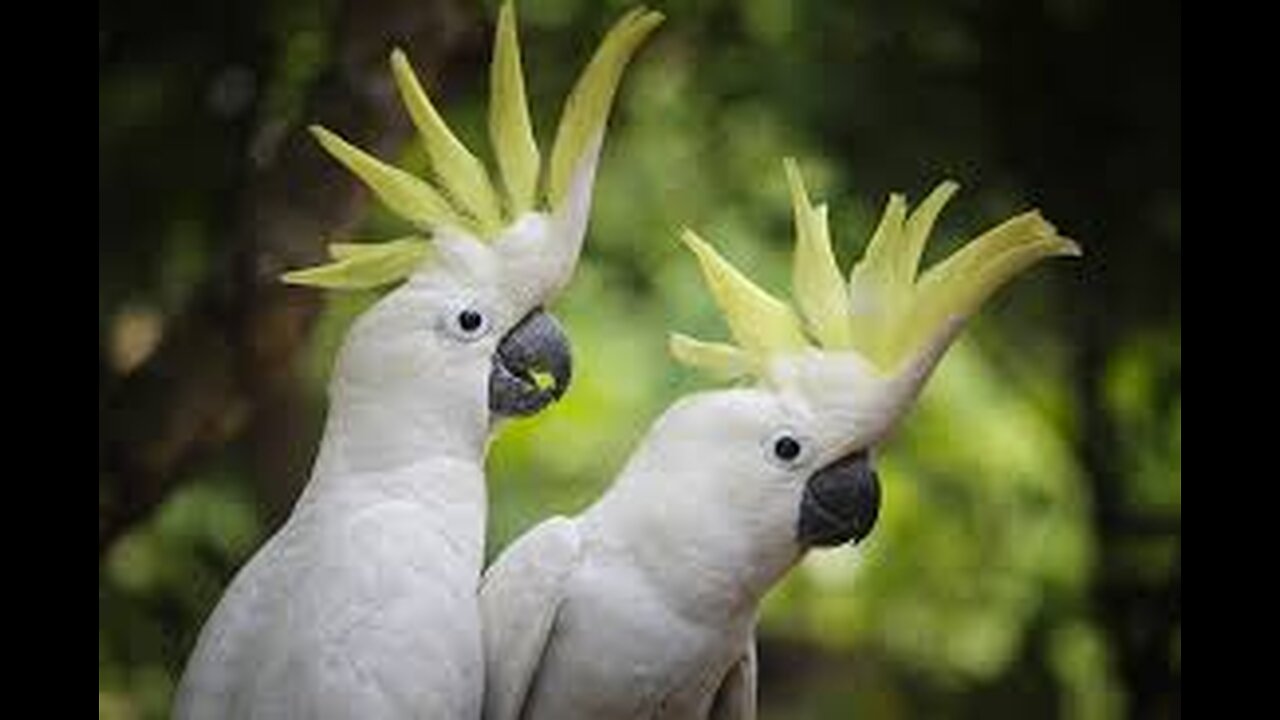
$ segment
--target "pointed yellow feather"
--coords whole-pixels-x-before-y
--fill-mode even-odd
[[[975,313],[987,299],[1021,272],[1042,259],[1057,256],[1076,256],[1080,254],[1079,247],[1066,238],[1056,237],[1028,237],[1024,243],[1001,250],[988,251],[979,261],[968,264],[963,272],[922,279],[918,301],[913,309],[900,341],[900,354],[905,355],[924,345],[933,333],[953,319],[966,319]]]
[[[335,260],[342,260],[359,254],[366,251],[370,246],[369,244],[359,243],[330,243],[327,249],[331,258]]]
[[[1031,265],[1047,257],[1081,255],[1080,248],[1034,210],[1015,216],[984,233],[920,276],[919,263],[937,218],[959,186],[951,181],[940,183],[910,214],[904,196],[892,194],[864,254],[851,273],[846,297],[831,246],[825,206],[812,206],[795,161],[785,160],[797,234],[793,279],[795,299],[822,351],[854,349],[849,358],[861,358],[891,376],[930,352],[938,355],[954,338],[960,323],[978,310],[993,293]],[[769,373],[773,357],[798,352],[808,345],[793,309],[755,286],[694,233],[686,231],[682,238],[699,259],[706,281],[741,348],[702,342],[677,335],[671,338],[671,351],[680,362],[723,375],[751,374],[763,377]]]
[[[987,279],[997,279],[997,286],[1007,280],[1020,269],[1002,277],[994,269],[1007,267],[1008,258],[1021,256],[1028,253],[1036,259],[1057,255],[1079,255],[1079,248],[1075,243],[1058,235],[1055,227],[1038,212],[1033,210],[1014,217],[989,230],[925,272],[919,282],[919,293],[935,302],[944,302],[940,298],[946,298],[945,302],[953,306],[957,314],[967,314],[985,299],[986,294],[974,294]],[[976,299],[976,303],[961,300],[965,298]]]
[[[637,8],[627,13],[611,28],[577,82],[564,106],[550,158],[548,181],[548,199],[552,207],[557,207],[567,192],[572,174],[577,168],[583,154],[592,146],[594,138],[606,125],[612,102],[625,67],[642,42],[665,19],[661,13]]]
[[[326,264],[285,273],[281,278],[285,283],[331,289],[368,289],[399,281],[413,274],[430,255],[431,246],[425,238],[409,237],[374,245],[336,243],[330,246],[330,252],[336,261]]]
[[[848,348],[851,344],[848,303],[846,287],[832,250],[825,205],[815,209],[810,203],[798,167],[793,159],[785,158],[784,165],[791,196],[796,232],[796,245],[793,262],[793,293],[797,306],[822,347],[832,349]]]
[[[903,232],[907,214],[907,205],[905,196],[900,193],[891,193],[882,215],[881,220],[866,247],[862,258],[854,268],[853,272],[856,276],[860,269],[865,268],[864,272],[869,272],[872,267],[891,265],[888,261]],[[882,270],[879,274],[887,274]]]
[[[988,231],[924,273],[915,285],[911,303],[890,346],[891,362],[899,361],[919,349],[941,328],[954,319],[965,319],[974,314],[991,295],[1018,274],[1040,260],[1054,256],[1079,255],[1079,247],[1073,242],[1058,235],[1055,228],[1035,210],[1016,216]]]
[[[414,124],[422,138],[437,179],[452,200],[477,221],[483,237],[493,236],[503,225],[499,202],[484,166],[455,136],[433,106],[402,50],[396,48],[391,54],[391,64],[398,89]]]
[[[922,284],[938,282],[948,283],[973,272],[974,268],[988,259],[1031,240],[1057,237],[1055,228],[1036,209],[1019,214],[990,229],[926,271],[921,279]]]
[[[897,265],[894,269],[895,276],[909,283],[913,283],[918,273],[920,261],[936,220],[945,206],[959,189],[958,183],[949,180],[941,183],[910,213],[904,224],[904,234],[901,251],[896,255]]]
[[[808,346],[799,319],[787,304],[773,297],[742,274],[692,231],[686,229],[680,237],[697,258],[705,280],[730,329],[734,338],[741,347],[757,359],[776,353],[797,350]]]
[[[893,260],[893,249],[900,244],[904,230],[907,208],[905,196],[893,192],[888,200],[880,221],[865,249],[862,258],[852,267],[849,283],[853,313],[880,312],[885,304],[893,298],[883,297],[884,293],[894,289]]]
[[[895,251],[901,248],[905,230],[907,207],[904,195],[893,193],[889,198],[880,222],[867,245],[862,258],[854,265],[850,275],[849,299],[852,345],[879,366],[885,364],[890,334],[904,311],[910,296],[910,280],[893,275],[896,264]]]
[[[430,228],[445,225],[474,231],[474,225],[455,212],[448,202],[427,183],[396,167],[386,164],[352,145],[334,133],[316,124],[310,128],[313,135],[325,150],[364,182],[392,212],[423,228]]]
[[[755,373],[759,370],[752,362],[750,356],[740,348],[722,343],[704,342],[679,333],[672,333],[669,339],[668,348],[673,357],[681,364],[704,371],[720,379],[728,380],[735,379]]]
[[[959,188],[957,183],[944,180],[920,204],[909,212],[905,197],[899,194],[892,195],[881,224],[871,242],[863,262],[853,271],[857,282],[851,282],[851,301],[854,305],[854,332],[857,339],[855,344],[874,360],[886,366],[895,365],[904,349],[904,339],[908,334],[909,320],[917,303],[915,284],[921,258],[936,220],[946,204]]]
[[[491,94],[488,122],[490,135],[506,194],[511,217],[516,218],[534,208],[540,167],[540,154],[534,137],[528,110],[513,3],[509,0],[503,4],[499,14],[495,40],[495,48],[490,72]]]
[[[329,242],[329,256],[335,260],[345,260],[348,258],[355,258],[359,255],[363,255],[367,252],[378,252],[386,241],[382,240],[375,242]]]

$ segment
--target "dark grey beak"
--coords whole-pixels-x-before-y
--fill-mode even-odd
[[[505,416],[526,416],[534,414],[562,396],[568,387],[572,373],[571,351],[567,336],[554,318],[541,309],[535,309],[508,332],[499,344],[493,357],[489,385],[489,408],[493,414]]]
[[[836,546],[850,541],[859,542],[869,534],[877,519],[880,503],[880,490],[878,478],[867,452],[859,451],[834,462],[813,474],[807,482],[801,503],[796,538],[805,546]]]

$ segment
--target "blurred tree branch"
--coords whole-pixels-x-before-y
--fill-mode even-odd
[[[286,287],[277,280],[282,270],[318,261],[326,240],[352,228],[367,197],[355,179],[319,152],[306,133],[305,123],[317,122],[336,129],[361,146],[382,153],[403,143],[408,132],[385,64],[391,45],[404,46],[427,79],[476,41],[474,19],[448,0],[347,0],[337,14],[330,62],[311,90],[300,120],[287,125],[277,118],[261,117],[245,151],[242,189],[227,206],[229,234],[218,266],[146,364],[112,388],[100,376],[100,390],[109,394],[99,405],[99,563],[115,540],[145,518],[211,454],[242,434],[263,407],[292,394],[294,360],[320,310],[320,295],[316,291]]]

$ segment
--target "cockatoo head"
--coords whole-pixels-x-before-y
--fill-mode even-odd
[[[331,263],[285,274],[285,282],[329,288],[370,288],[403,281],[356,321],[348,336],[335,372],[335,386],[378,389],[383,395],[429,390],[441,396],[441,406],[459,409],[484,405],[495,416],[532,415],[563,394],[572,375],[568,339],[544,308],[560,293],[573,274],[586,231],[595,173],[611,104],[623,70],[644,39],[662,20],[660,13],[631,10],[609,31],[566,102],[549,162],[542,164],[528,114],[513,8],[509,2],[501,8],[496,33],[488,124],[497,167],[496,178],[453,134],[433,106],[401,50],[392,53],[391,64],[398,89],[426,149],[432,172],[430,182],[372,157],[323,127],[312,127],[313,134],[328,153],[359,177],[391,211],[408,221],[420,233],[381,243],[336,243],[330,246]]]
[[[750,281],[691,230],[682,237],[697,258],[704,276],[737,344],[706,343],[675,333],[670,348],[677,360],[725,378],[751,378],[751,386],[695,395],[674,406],[654,429],[666,442],[687,445],[690,453],[664,452],[715,469],[696,473],[698,481],[718,485],[710,491],[741,509],[754,527],[785,535],[801,549],[860,540],[870,532],[879,511],[880,489],[872,461],[872,452],[908,411],[921,388],[963,324],[994,291],[1025,268],[1050,255],[1079,255],[1078,245],[1063,237],[1036,210],[1021,214],[993,228],[917,277],[919,261],[936,217],[958,186],[945,181],[910,213],[903,196],[893,194],[863,256],[845,282],[833,256],[824,205],[811,205],[794,162],[785,163],[792,199],[797,238],[793,269],[794,306],[775,298]]]

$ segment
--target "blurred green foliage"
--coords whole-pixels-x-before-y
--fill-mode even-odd
[[[786,290],[791,223],[780,159],[796,155],[816,196],[831,203],[835,246],[844,267],[859,253],[889,189],[918,196],[947,176],[967,186],[941,222],[931,259],[1013,211],[1035,204],[1086,248],[1083,262],[1049,262],[1001,293],[946,358],[899,435],[880,451],[886,496],[880,524],[865,545],[814,554],[770,595],[763,612],[765,717],[896,717],[1051,716],[1106,719],[1135,710],[1104,586],[1117,567],[1162,583],[1180,577],[1180,180],[1166,175],[1152,186],[1107,187],[1143,204],[1126,221],[1139,237],[1119,236],[1095,216],[1086,191],[1071,192],[1084,173],[1066,166],[1056,194],[1037,184],[1050,152],[1020,159],[1001,133],[1016,121],[1024,78],[1003,83],[991,74],[1033,72],[991,65],[992,59],[1090,51],[1077,45],[1028,48],[1014,26],[1029,14],[1050,40],[1086,37],[1128,20],[1089,0],[1059,0],[1027,8],[976,2],[821,2],[693,0],[662,4],[669,21],[628,72],[606,145],[587,248],[574,283],[555,309],[575,340],[576,381],[563,401],[536,419],[510,423],[491,449],[490,555],[546,515],[577,512],[600,493],[652,419],[674,398],[709,384],[668,360],[665,337],[673,328],[708,338],[726,334],[691,262],[675,239],[680,226],[693,226],[774,290]],[[191,642],[226,582],[270,531],[262,499],[233,447],[112,548],[99,570],[100,717],[161,717]],[[171,318],[210,268],[221,226],[201,199],[229,175],[211,170],[203,181],[150,188],[149,240],[121,240],[113,211],[100,210],[100,348],[112,344],[123,309],[141,307]],[[601,32],[628,1],[524,0],[519,7],[536,132],[546,143],[565,93]],[[192,78],[168,57],[151,55],[100,75],[100,189],[129,148],[146,149],[135,133],[165,127],[169,104]],[[300,98],[325,61],[332,1],[274,0],[256,11],[279,56],[273,74],[248,80],[268,119],[295,120]],[[328,368],[346,326],[372,296],[332,294],[298,369],[319,420]],[[1119,510],[1175,518],[1175,532],[1118,546],[1091,482],[1101,473],[1117,482]],[[444,77],[450,98],[444,111],[476,150],[483,149],[483,71],[460,84]],[[1048,144],[1074,137],[1085,156],[1178,153],[1179,146],[1125,150],[1124,137],[1060,127],[1028,108]],[[1082,400],[1081,357],[1090,358],[1088,321],[1103,323],[1098,404]],[[769,659],[772,642],[834,659],[824,670],[805,674]],[[1113,102],[1119,91],[1100,89],[1092,111],[1140,126],[1155,109]],[[1087,453],[1090,427],[1111,434],[1106,469]],[[1180,618],[1162,660],[1180,677]],[[1139,273],[1159,274],[1136,293],[1108,293]],[[1154,82],[1172,79],[1176,114],[1178,67],[1144,69]],[[369,234],[396,222],[371,207]],[[117,15],[100,32],[125,32],[128,19]],[[473,10],[477,24],[494,15],[489,5]],[[1080,83],[1046,73],[1037,83]],[[217,164],[205,152],[190,161]]]

